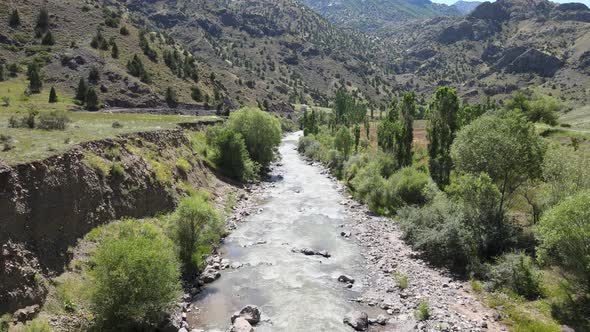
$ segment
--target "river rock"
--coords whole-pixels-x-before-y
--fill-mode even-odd
[[[215,269],[211,268],[208,268],[201,274],[200,279],[203,283],[210,283],[214,281],[220,277],[221,275],[219,271]]]
[[[347,275],[341,275],[338,277],[338,281],[340,282],[352,284],[355,282],[355,279]]]
[[[346,314],[346,315],[343,320],[344,323],[352,327],[357,331],[363,331],[367,330],[369,324],[368,323],[368,317],[367,313],[359,311],[353,311]]]
[[[239,311],[233,314],[231,318],[232,323],[233,323],[239,318],[243,318],[247,320],[249,324],[255,325],[259,323],[260,321],[261,313],[258,307],[254,305],[247,305],[244,307]]]
[[[250,323],[244,318],[243,317],[239,317],[234,320],[234,321],[232,326],[230,330],[230,332],[253,332],[254,330]]]
[[[296,249],[291,250],[294,252],[299,252],[309,256],[314,255],[322,256],[326,258],[332,257],[331,256],[329,252],[325,250],[319,251],[314,250],[314,249],[307,248],[303,248],[298,250]]]

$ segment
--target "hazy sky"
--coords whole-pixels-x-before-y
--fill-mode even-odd
[[[576,2],[580,2],[585,4],[588,6],[590,6],[590,0],[575,0],[577,1],[569,0],[551,0],[554,2],[563,3]],[[437,3],[453,4],[458,0],[430,0]],[[477,0],[480,1],[486,1],[484,0]]]

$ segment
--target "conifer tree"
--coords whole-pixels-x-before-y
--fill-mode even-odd
[[[80,78],[80,79],[76,92],[75,100],[76,99],[83,103],[84,102],[86,101],[87,91],[88,93],[88,87],[84,78]]]
[[[47,32],[44,36],[42,40],[42,45],[46,45],[51,46],[55,44],[55,40],[51,32],[52,31],[47,31]]]
[[[0,82],[5,80],[6,75],[5,74],[5,68],[3,64],[0,64]]]
[[[111,54],[112,58],[117,59],[119,58],[119,50],[117,44],[113,42],[112,47]]]
[[[56,103],[58,100],[55,88],[53,86],[50,91],[49,98],[49,103]]]
[[[172,87],[168,87],[166,91],[166,101],[169,107],[174,108],[176,107],[178,103],[177,96],[175,91]]]
[[[98,96],[94,88],[90,87],[87,92],[86,97],[86,109],[89,111],[97,111],[99,105]]]
[[[48,12],[46,8],[42,8],[40,11],[37,19],[36,30],[39,34],[46,33],[49,28],[49,16]]]
[[[18,9],[14,9],[11,13],[9,20],[9,23],[11,27],[15,28],[21,25],[20,15]]]
[[[401,167],[410,166],[412,163],[413,123],[416,109],[415,100],[415,96],[413,92],[408,92],[403,95],[402,102],[400,106],[400,121],[401,127],[400,136],[398,142],[397,154],[399,164]]]
[[[29,84],[29,88],[31,93],[40,93],[42,88],[42,83],[39,66],[35,63],[31,63],[33,64],[30,64],[28,70]]]

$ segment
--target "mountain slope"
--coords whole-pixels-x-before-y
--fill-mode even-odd
[[[27,0],[10,4],[6,2],[0,3],[0,64],[7,66],[15,64],[18,69],[19,75],[23,75],[27,65],[33,62],[40,64],[46,88],[53,86],[63,94],[73,96],[80,78],[88,79],[92,68],[98,69],[100,78],[92,84],[98,92],[100,101],[109,106],[132,107],[150,107],[163,106],[165,92],[168,87],[174,87],[178,95],[179,102],[203,106],[203,102],[198,103],[191,99],[191,88],[198,87],[205,95],[214,95],[214,90],[218,89],[209,78],[209,73],[200,69],[198,64],[189,55],[185,62],[193,66],[199,79],[195,80],[189,77],[180,78],[165,63],[162,58],[162,53],[177,50],[182,53],[183,49],[181,45],[167,43],[161,34],[151,34],[141,31],[139,26],[116,12],[111,12],[98,5],[91,6],[79,1],[55,1]],[[54,45],[42,45],[42,39],[36,31],[36,22],[41,8],[46,8],[49,15],[49,24],[47,29],[52,35],[55,41]],[[128,73],[127,63],[136,53],[151,77],[150,82],[146,83]],[[158,54],[158,59],[151,61],[143,52],[139,42],[143,33],[152,50]],[[21,24],[16,26],[9,26],[9,14],[16,9],[19,13]],[[99,30],[105,42],[104,48],[91,46],[92,41],[98,34]],[[116,59],[111,55],[113,42],[117,45],[119,55]],[[120,31],[123,26],[129,32],[123,35]]]
[[[518,89],[527,88],[556,96],[573,105],[582,105],[590,101],[589,89],[590,85],[590,10],[582,4],[557,4],[544,0],[500,0],[493,3],[486,2],[477,7],[471,14],[463,18],[440,18],[410,23],[397,29],[388,31],[383,37],[392,53],[401,54],[395,61],[398,78],[405,77],[412,87],[426,94],[438,86],[447,84],[458,87],[464,97],[482,100],[489,96],[496,96],[500,99]]]
[[[457,8],[440,4],[433,3],[429,0],[317,0],[303,0],[301,1],[337,25],[366,32],[376,31],[388,25],[395,24],[410,20],[427,18],[439,16],[456,16],[461,14]]]
[[[149,2],[133,1],[110,1],[111,5],[124,10],[135,20],[144,22],[152,30],[159,30],[187,46],[209,71],[215,72],[215,79],[227,89],[227,95],[235,100],[238,105],[281,101],[326,104],[336,90],[345,86],[362,99],[374,104],[381,104],[387,100],[393,85],[392,75],[387,72],[384,52],[376,42],[363,35],[346,33],[335,27],[310,9],[293,0],[268,0],[208,1],[202,0],[173,2],[154,0]]]
[[[453,7],[457,8],[457,10],[462,13],[460,14],[466,15],[470,13],[478,6],[483,2],[477,1],[458,1],[452,5]]]

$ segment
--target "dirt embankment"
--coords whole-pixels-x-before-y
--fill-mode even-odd
[[[46,294],[41,278],[61,273],[71,259],[69,249],[75,245],[76,241],[98,225],[124,217],[144,217],[171,210],[176,206],[179,195],[189,188],[200,188],[219,193],[227,186],[216,178],[195,154],[185,132],[181,130],[171,130],[128,135],[117,138],[85,143],[65,153],[43,160],[12,166],[0,164],[0,313],[11,312],[21,307],[41,302]]]

